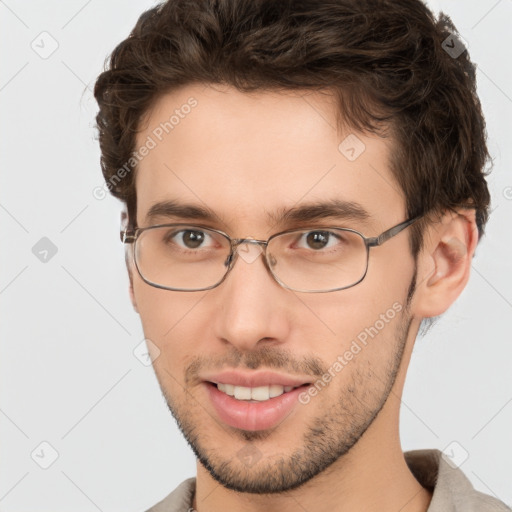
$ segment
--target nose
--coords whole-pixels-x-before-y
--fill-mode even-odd
[[[232,268],[225,280],[215,290],[215,300],[218,305],[215,329],[217,337],[243,351],[253,350],[264,344],[282,344],[287,337],[290,329],[290,316],[287,310],[290,291],[283,288],[273,279],[266,266],[262,247],[253,241],[238,244]]]

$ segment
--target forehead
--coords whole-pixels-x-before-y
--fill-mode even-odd
[[[244,93],[230,87],[194,84],[165,95],[159,99],[142,121],[136,141],[136,149],[141,156],[136,172],[137,210],[138,225],[143,225],[145,216],[155,203],[169,200],[206,207],[215,212],[228,224],[244,223],[262,227],[277,212],[305,204],[337,200],[361,204],[373,218],[401,219],[405,213],[403,196],[389,169],[389,160],[392,144],[390,140],[337,127],[335,102],[331,95],[319,92],[301,91]]]

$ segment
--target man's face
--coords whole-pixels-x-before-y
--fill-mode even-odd
[[[279,492],[300,485],[328,467],[356,444],[386,402],[396,378],[406,343],[413,343],[407,299],[415,271],[406,230],[383,245],[371,250],[368,272],[362,283],[344,290],[326,293],[302,293],[283,288],[270,276],[262,258],[239,258],[222,285],[207,291],[183,292],[163,290],[144,283],[132,267],[134,299],[143,324],[144,334],[158,349],[154,367],[167,402],[198,459],[214,478],[230,489],[253,492]],[[306,227],[335,226],[356,229],[369,238],[406,219],[404,198],[389,169],[391,140],[361,135],[340,144],[352,131],[337,133],[333,99],[326,95],[302,92],[282,94],[263,92],[250,95],[226,88],[193,85],[163,97],[148,114],[137,138],[137,149],[151,138],[157,143],[139,164],[136,178],[138,227],[165,223],[186,222],[220,229],[233,238],[267,239],[271,234],[305,225],[274,222],[282,211],[333,200],[356,202],[370,214],[367,220],[331,217],[308,220]],[[234,383],[255,375],[263,379],[253,381],[258,387],[291,381],[302,388],[262,402],[239,400],[217,389],[212,382]],[[151,206],[164,200],[208,209],[216,213],[213,219],[201,220],[178,216],[147,216]],[[178,108],[172,129],[158,130]],[[198,102],[191,108],[182,108],[192,96]],[[308,392],[308,385],[317,383],[318,392]]]

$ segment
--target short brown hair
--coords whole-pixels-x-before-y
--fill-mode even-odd
[[[338,116],[348,128],[382,134],[392,133],[394,145],[390,161],[391,169],[405,196],[407,212],[410,217],[441,212],[458,207],[474,207],[480,236],[487,221],[490,198],[484,168],[489,158],[486,142],[485,124],[476,90],[475,69],[466,50],[457,55],[445,50],[461,44],[450,18],[442,13],[436,18],[421,0],[170,0],[143,13],[129,36],[116,47],[95,85],[94,95],[100,107],[97,118],[103,175],[113,195],[126,203],[129,223],[134,226],[136,216],[135,165],[131,166],[122,179],[112,180],[120,168],[125,167],[135,149],[135,138],[142,118],[162,95],[191,83],[211,83],[232,85],[241,91],[309,89],[334,91],[339,105]],[[421,249],[425,221],[413,226],[410,239],[413,256]]]

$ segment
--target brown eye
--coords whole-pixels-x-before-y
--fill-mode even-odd
[[[210,234],[204,231],[196,229],[182,229],[180,230],[173,230],[169,231],[162,236],[162,240],[168,247],[176,246],[180,249],[188,249],[192,250],[199,249],[211,249],[214,244],[214,240]]]
[[[314,231],[306,234],[306,242],[308,247],[316,250],[325,248],[329,244],[330,233],[325,231]]]
[[[205,233],[200,231],[185,230],[187,231],[183,231],[181,236],[183,244],[188,248],[193,249],[197,248],[204,242],[205,238]]]

